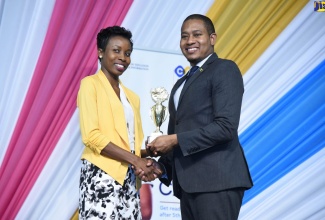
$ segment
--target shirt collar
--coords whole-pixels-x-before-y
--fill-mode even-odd
[[[213,53],[212,53],[209,55],[204,59],[195,65],[196,66],[201,67]],[[192,66],[191,67],[192,69]]]

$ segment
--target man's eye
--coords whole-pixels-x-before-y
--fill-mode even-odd
[[[125,55],[128,57],[130,57],[131,53],[126,53]]]
[[[114,52],[119,53],[120,51],[121,50],[115,49],[114,48]]]

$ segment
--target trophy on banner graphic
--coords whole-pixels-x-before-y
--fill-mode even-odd
[[[162,87],[158,87],[158,88],[153,89],[150,91],[152,99],[156,104],[150,108],[150,116],[156,127],[156,129],[148,138],[148,144],[152,141],[157,137],[162,135],[163,133],[160,129],[162,123],[166,120],[167,116],[167,108],[161,103],[168,99],[169,94],[168,93],[166,89]]]

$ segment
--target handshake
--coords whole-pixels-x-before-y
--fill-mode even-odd
[[[141,181],[152,181],[160,177],[165,174],[165,169],[163,165],[154,159],[148,157],[155,157],[163,155],[171,151],[178,143],[176,134],[171,135],[163,135],[158,137],[148,144],[146,142],[146,149],[141,151],[142,157],[146,157],[148,158],[138,158],[136,162],[132,166],[135,173]]]
[[[162,164],[158,162],[154,159],[150,158],[139,158],[139,161],[142,161],[138,164],[140,165],[132,165],[132,167],[135,173],[138,177],[141,180],[146,182],[155,180],[156,178],[160,178],[164,173],[164,169]]]

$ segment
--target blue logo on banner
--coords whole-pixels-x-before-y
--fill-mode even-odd
[[[159,189],[161,194],[167,196],[171,194],[172,192],[172,190],[168,189],[168,190],[166,193],[162,188],[162,186],[165,186],[161,183],[160,182]]]
[[[325,1],[314,1],[314,11],[321,12],[325,12]]]
[[[184,68],[180,65],[176,67],[174,71],[175,73],[178,77],[182,77],[184,74]]]

